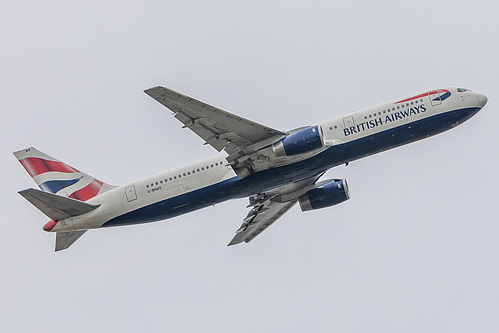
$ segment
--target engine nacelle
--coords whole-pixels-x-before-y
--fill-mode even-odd
[[[350,197],[348,185],[345,179],[335,179],[323,184],[318,184],[318,186],[299,197],[300,206],[302,211],[306,211],[329,207],[341,203],[349,199]]]
[[[278,157],[291,156],[305,153],[322,148],[324,146],[322,130],[319,126],[313,126],[298,131],[289,135],[280,141],[276,143],[272,146],[275,156]]]

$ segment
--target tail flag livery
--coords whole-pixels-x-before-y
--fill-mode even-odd
[[[99,205],[84,203],[88,200],[115,187],[104,183],[32,147],[13,153],[16,157],[42,191],[31,189],[24,190],[19,192],[22,196],[36,207],[51,219],[43,228],[46,231],[51,231],[59,222],[59,220],[85,214],[99,207]],[[71,245],[87,231],[85,230],[57,232],[55,250],[58,251],[66,249]]]
[[[82,201],[86,201],[115,187],[104,183],[40,151],[32,147],[13,153],[43,192],[44,191]]]

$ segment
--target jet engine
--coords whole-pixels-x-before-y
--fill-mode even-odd
[[[322,129],[318,126],[314,126],[302,129],[287,136],[280,141],[272,145],[273,150],[276,157],[280,157],[291,156],[305,153],[319,149],[324,147],[323,137],[322,133]]]
[[[317,187],[307,192],[298,198],[300,205],[302,211],[316,210],[317,209],[328,207],[344,202],[350,198],[348,185],[345,179],[334,179],[318,185]]]

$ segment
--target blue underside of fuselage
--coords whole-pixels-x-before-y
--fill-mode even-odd
[[[408,122],[397,127],[368,136],[343,144],[333,146],[313,157],[290,165],[271,169],[252,174],[246,178],[242,179],[235,177],[213,185],[158,202],[114,218],[105,223],[102,227],[118,226],[153,222],[174,217],[231,199],[245,197],[317,175],[333,167],[402,145],[429,137],[445,131],[467,120],[480,110],[480,108],[468,108],[451,111],[413,122]]]

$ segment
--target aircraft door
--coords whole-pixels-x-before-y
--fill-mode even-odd
[[[137,198],[135,187],[134,185],[127,187],[125,190],[126,197],[128,202],[130,202],[136,200]]]
[[[344,127],[347,128],[354,126],[355,126],[355,125],[354,121],[353,116],[351,116],[343,119]]]
[[[442,103],[441,99],[441,95],[440,91],[433,91],[429,93],[428,92],[428,96],[430,100],[432,106],[440,105]]]

